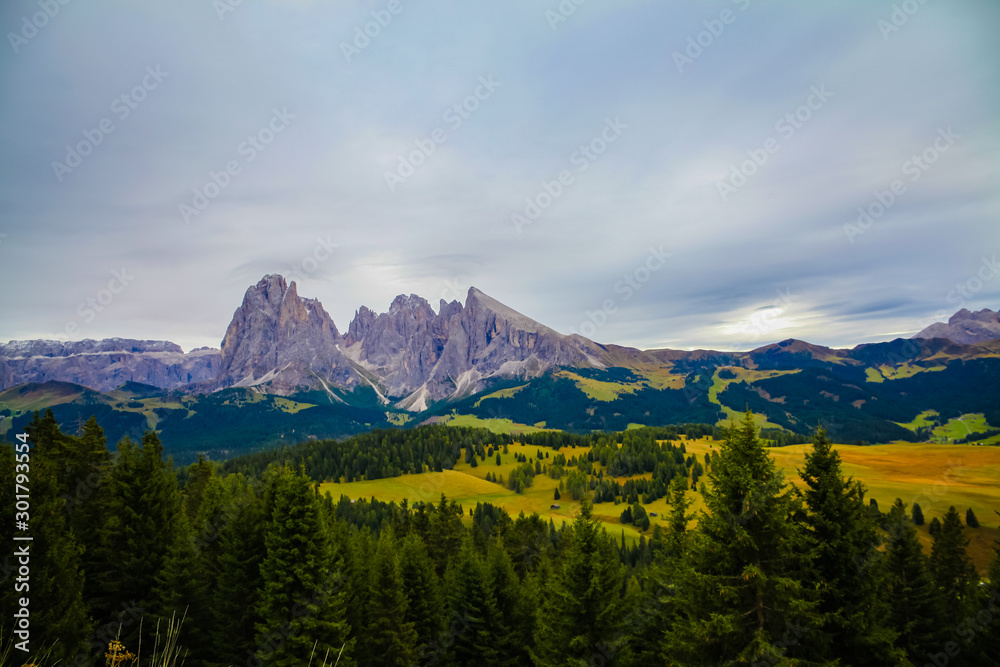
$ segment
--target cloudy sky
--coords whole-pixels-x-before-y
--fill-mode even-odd
[[[993,0],[788,2],[667,2],[512,0],[501,2],[259,0],[51,1],[7,0],[0,13],[0,255],[0,339],[129,337],[173,340],[186,348],[218,344],[246,288],[270,272],[298,281],[300,294],[319,298],[343,331],[360,304],[382,312],[399,292],[463,301],[470,284],[562,332],[642,347],[745,349],[791,337],[838,347],[908,335],[959,308],[1000,307],[1000,123],[1000,5]]]

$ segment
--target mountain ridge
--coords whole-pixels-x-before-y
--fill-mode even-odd
[[[578,334],[563,334],[523,314],[473,286],[469,288],[465,302],[440,300],[438,312],[419,294],[398,295],[381,314],[362,304],[342,333],[318,299],[300,297],[296,282],[270,273],[246,290],[240,306],[235,309],[219,348],[199,348],[186,353],[173,342],[116,338],[67,342],[31,340],[0,344],[0,390],[26,382],[66,381],[107,392],[131,381],[167,389],[209,393],[234,386],[285,396],[303,390],[322,390],[334,401],[347,402],[353,391],[370,386],[381,403],[416,412],[424,411],[433,403],[477,394],[499,379],[532,379],[556,368],[625,368],[675,377],[667,382],[683,386],[685,373],[704,364],[774,369],[829,365],[901,364],[941,354],[970,357],[995,354],[990,342],[1000,338],[1000,323],[994,311],[959,311],[945,324],[935,323],[910,339],[844,348],[829,348],[790,338],[748,351],[641,349],[613,344],[600,344]],[[976,338],[970,342],[955,341],[956,337]]]

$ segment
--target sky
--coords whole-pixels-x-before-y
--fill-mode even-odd
[[[318,298],[343,332],[361,304],[381,313],[398,293],[463,302],[470,285],[559,331],[641,348],[746,350],[791,337],[840,348],[906,336],[959,310],[1000,307],[1000,39],[1000,4],[992,0],[844,0],[839,2],[516,0],[490,2],[263,0],[108,1],[6,0],[0,11],[0,297],[0,340],[126,337],[217,347],[246,289],[271,272],[297,282],[299,295]]]

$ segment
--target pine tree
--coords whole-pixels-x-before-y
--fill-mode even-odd
[[[585,496],[581,504],[580,513],[565,536],[566,547],[543,594],[543,602],[535,635],[535,646],[532,658],[539,665],[560,665],[587,664],[596,659],[604,660],[617,654],[625,644],[621,628],[621,606],[620,593],[623,583],[623,575],[617,548],[592,513],[593,506],[589,497]]]
[[[446,578],[449,595],[450,621],[447,638],[440,642],[442,648],[450,644],[447,654],[451,663],[458,665],[480,665],[495,664],[498,658],[492,626],[497,618],[496,602],[491,590],[482,558],[475,550],[471,540],[466,539],[457,558],[450,566]]]
[[[801,510],[759,438],[752,414],[748,410],[739,426],[727,428],[719,459],[712,467],[704,494],[709,513],[700,517],[694,558],[695,570],[687,580],[678,581],[680,600],[675,632],[666,639],[666,657],[685,664],[774,663],[784,659],[800,657],[807,660],[826,651],[826,643],[813,594],[807,589],[808,565],[804,532],[796,520]]]
[[[205,489],[209,481],[215,474],[215,469],[213,465],[204,459],[203,455],[199,454],[198,461],[191,466],[189,478],[183,490],[184,502],[184,508],[189,520],[194,521],[198,515],[198,511],[204,495]]]
[[[980,525],[976,516],[971,507],[966,510],[966,525],[971,528],[979,528]]]
[[[444,626],[444,613],[441,584],[424,543],[417,535],[410,535],[403,540],[400,547],[401,577],[406,603],[404,622],[412,624],[416,635],[416,653],[422,665],[434,651]]]
[[[941,522],[937,517],[933,517],[928,527],[928,531],[931,536],[936,537],[939,533],[941,529]]]
[[[682,543],[690,517],[687,511],[693,501],[686,496],[687,491],[685,478],[678,476],[673,479],[668,490],[667,502],[671,508],[668,517],[668,533],[672,551],[677,554],[683,551]]]
[[[177,534],[164,560],[162,570],[156,573],[154,595],[156,613],[161,622],[183,618],[179,636],[179,643],[193,660],[203,660],[211,654],[211,633],[213,618],[209,590],[210,583],[202,554],[195,547],[192,530],[185,512],[180,512],[178,516],[178,529]]]
[[[406,620],[408,600],[405,594],[397,553],[398,543],[390,530],[385,530],[380,536],[371,565],[367,611],[368,621],[365,633],[366,651],[377,659],[379,665],[408,667],[414,662],[416,655],[417,638],[414,622]]]
[[[927,652],[941,646],[941,602],[927,569],[926,558],[922,552],[915,530],[906,514],[906,505],[898,498],[889,513],[888,522],[888,541],[885,558],[891,612],[889,617],[891,626],[898,634],[896,645],[906,650],[909,657],[918,664],[925,660]]]
[[[199,509],[199,520],[193,543],[205,558],[209,579],[215,583],[212,589],[214,619],[212,625],[213,660],[222,665],[253,663],[256,646],[256,625],[260,620],[257,610],[262,583],[260,566],[265,550],[264,534],[265,518],[263,501],[242,475],[231,475],[223,481],[216,478],[206,488],[205,499]]]
[[[439,576],[444,573],[450,560],[457,555],[461,546],[461,538],[464,531],[461,523],[462,513],[461,507],[454,501],[449,502],[442,492],[439,503],[429,518],[429,533],[426,542],[431,556],[435,563]]]
[[[839,454],[832,447],[821,427],[814,436],[813,450],[805,455],[806,464],[799,474],[805,484],[804,495],[808,512],[806,519],[816,581],[820,588],[820,605],[818,610],[823,616],[823,629],[832,638],[830,658],[839,658],[844,665],[883,665],[899,662],[903,655],[894,645],[896,634],[883,623],[888,614],[881,555],[877,549],[881,542],[876,524],[864,507],[864,487],[843,478]]]
[[[964,533],[960,517],[955,507],[951,506],[947,512],[942,523],[940,532],[934,537],[930,559],[930,569],[932,577],[943,599],[947,618],[958,619],[969,609],[978,579],[976,570],[967,554],[969,539]]]
[[[307,664],[314,649],[322,657],[329,650],[335,655],[346,645],[349,628],[345,619],[341,562],[333,560],[320,505],[308,479],[283,468],[273,480],[272,501],[273,509],[265,530],[265,555],[261,566],[262,588],[258,604],[257,657],[266,664],[285,667]],[[350,655],[351,646],[347,646],[344,655]]]
[[[915,502],[912,507],[912,521],[914,525],[919,526],[923,526],[925,521],[921,506]]]
[[[81,566],[87,575],[85,581],[84,594],[85,600],[92,600],[100,596],[97,573],[100,567],[100,527],[107,510],[105,503],[105,483],[109,476],[112,464],[112,457],[106,446],[106,438],[95,418],[91,417],[85,424],[70,467],[70,477],[74,481],[64,490],[70,524],[83,550],[81,557]]]
[[[495,636],[495,646],[497,653],[496,665],[508,665],[512,667],[530,663],[530,657],[527,650],[531,643],[535,627],[535,605],[522,594],[520,583],[509,555],[498,538],[494,538],[489,544],[486,561],[486,570],[488,581],[496,607],[496,614],[492,624]]]
[[[162,445],[154,432],[149,431],[144,435],[139,449],[126,437],[118,444],[118,452],[103,489],[105,513],[99,531],[96,557],[98,570],[95,574],[100,592],[95,602],[95,618],[108,618],[125,606],[137,607],[149,614],[154,613],[156,576],[162,571],[169,552],[178,538],[181,501],[174,472],[163,459]],[[122,633],[122,642],[132,646],[139,630],[136,624]]]

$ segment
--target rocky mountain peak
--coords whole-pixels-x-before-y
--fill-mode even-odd
[[[989,340],[1000,339],[1000,314],[990,309],[984,309],[971,313],[968,309],[963,308],[951,316],[946,324],[938,322],[927,327],[912,338],[941,338],[964,344],[970,344]]]
[[[324,377],[336,376],[338,380],[352,386],[357,380],[350,364],[337,347],[341,335],[330,317],[317,299],[303,299],[298,294],[295,282],[288,284],[282,276],[273,274],[266,276],[246,291],[242,304],[235,312],[222,342],[222,358],[218,386],[251,386],[267,382],[274,391],[293,390],[295,386],[315,384],[314,374]]]
[[[428,302],[420,296],[413,294],[407,296],[400,294],[393,301],[390,306],[389,314],[394,315],[398,313],[405,312],[420,313],[421,316],[433,318],[434,314]]]

